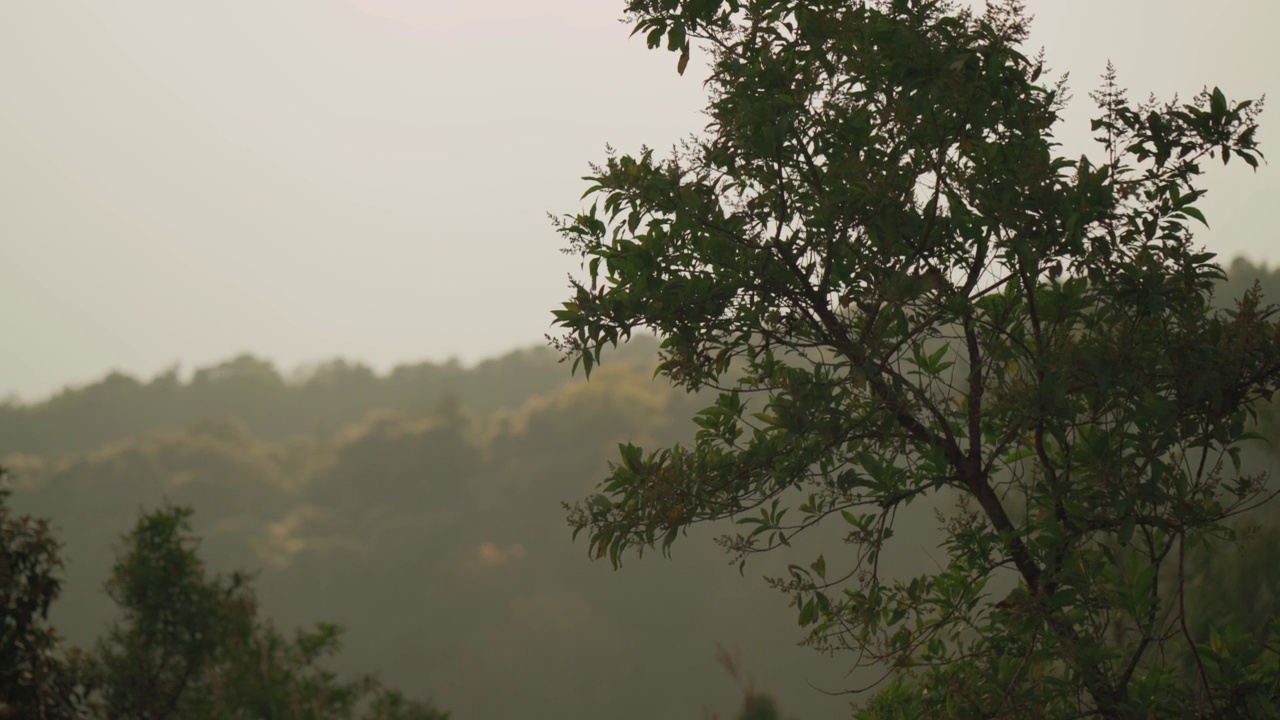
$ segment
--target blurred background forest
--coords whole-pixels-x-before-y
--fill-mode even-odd
[[[606,562],[588,562],[586,543],[571,543],[561,503],[587,496],[625,440],[647,448],[691,438],[693,414],[710,401],[677,392],[653,377],[657,343],[642,337],[616,352],[585,383],[545,347],[526,348],[467,368],[458,363],[404,365],[382,376],[357,363],[338,360],[284,373],[267,359],[246,355],[185,375],[176,368],[146,380],[115,373],[40,401],[0,403],[0,462],[12,472],[15,511],[50,518],[65,547],[66,583],[51,619],[71,644],[90,646],[114,615],[102,588],[124,532],[139,514],[168,502],[194,507],[193,525],[211,570],[258,570],[256,586],[263,609],[285,627],[332,620],[348,629],[336,669],[371,670],[412,696],[432,698],[456,718],[532,717],[694,718],[740,705],[741,689],[716,661],[717,645],[739,649],[743,668],[797,717],[830,717],[850,700],[821,694],[864,684],[872,678],[846,678],[841,663],[804,648],[786,597],[767,588],[759,576],[780,571],[788,558],[767,557],[748,564],[742,577],[712,542],[684,543],[671,561],[647,558],[616,574]],[[1279,505],[1252,516],[1262,536],[1248,553],[1227,545],[1202,560],[1201,604],[1247,621],[1273,611],[1280,580],[1248,570],[1275,566]],[[1236,260],[1217,296],[1223,306],[1259,279],[1266,299],[1280,299],[1280,271]],[[1263,412],[1263,442],[1246,450],[1245,472],[1276,466],[1275,405]],[[896,570],[911,573],[910,562],[927,562],[935,531],[929,512],[897,532],[920,552]]]

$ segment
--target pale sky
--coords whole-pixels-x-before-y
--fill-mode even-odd
[[[676,76],[674,55],[649,51],[618,22],[624,0],[253,0],[175,3],[170,0],[3,0],[0,5],[0,389],[31,400],[117,369],[147,377],[176,362],[187,370],[247,351],[270,358],[283,369],[341,356],[385,369],[402,362],[457,357],[469,362],[541,341],[577,261],[564,255],[545,214],[576,212],[588,162],[602,159],[606,142],[628,152],[645,143],[661,148],[704,125],[700,66]],[[1089,93],[1110,57],[1135,97],[1185,95],[1215,83],[1237,99],[1280,91],[1280,3],[1275,0],[1029,0],[1036,17],[1034,45],[1044,45],[1051,70],[1071,72],[1075,104],[1062,136],[1075,154],[1087,149]],[[1266,166],[1255,175],[1237,164],[1210,174],[1204,208],[1214,229],[1200,236],[1215,253],[1280,263],[1280,231],[1266,217],[1280,199],[1276,170]],[[1280,160],[1280,112],[1263,115],[1263,148]]]

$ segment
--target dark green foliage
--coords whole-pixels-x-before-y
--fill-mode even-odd
[[[100,642],[84,673],[105,717],[144,720],[248,717],[305,720],[447,720],[448,715],[381,686],[371,675],[345,681],[323,666],[325,659],[339,652],[341,627],[323,622],[288,639],[258,616],[257,604],[245,575],[209,576],[196,552],[196,539],[189,528],[190,508],[168,507],[142,516],[131,533],[107,583],[107,591],[123,615]]]
[[[61,585],[55,573],[62,565],[58,543],[53,539],[46,521],[10,517],[7,487],[0,487],[0,672],[0,717],[28,719],[99,718],[106,720],[222,720],[226,718],[270,718],[280,720],[445,720],[450,717],[427,703],[411,700],[368,675],[345,681],[323,664],[340,650],[341,627],[323,622],[288,639],[258,615],[257,603],[245,575],[209,576],[196,550],[197,541],[190,530],[191,509],[171,506],[142,516],[128,536],[105,588],[122,616],[88,653],[76,648],[66,652],[46,618]]]
[[[0,468],[0,718],[19,720],[49,720],[74,717],[80,694],[75,659],[64,656],[59,645],[59,636],[48,622],[49,608],[60,592],[62,564],[59,544],[53,537],[46,520],[12,514],[8,504],[9,492],[5,469]]]
[[[99,690],[108,717],[134,717],[144,720],[193,716],[192,698],[217,662],[228,652],[228,640],[239,639],[241,643],[252,633],[252,601],[242,576],[207,578],[204,566],[198,557],[188,527],[189,508],[170,508],[143,516],[125,540],[126,545],[105,588],[123,616],[99,643],[94,662],[94,683]]]
[[[796,559],[773,583],[792,597],[810,644],[851,654],[852,664],[889,667],[891,679],[863,710],[864,717],[1173,717],[1260,712],[1273,701],[1276,651],[1262,643],[1203,642],[1190,632],[1184,602],[1187,553],[1230,532],[1229,521],[1271,498],[1261,476],[1239,472],[1250,421],[1280,386],[1280,322],[1253,288],[1216,311],[1211,294],[1225,273],[1194,241],[1204,162],[1258,164],[1257,105],[1207,89],[1188,102],[1130,104],[1109,68],[1095,99],[1100,157],[1062,158],[1053,137],[1065,86],[1047,82],[1041,60],[1023,55],[1028,23],[1018,2],[992,3],[981,13],[936,0],[677,0],[628,3],[635,31],[679,54],[683,72],[696,38],[712,54],[708,131],[661,161],[650,150],[611,156],[588,177],[593,205],[559,225],[586,274],[554,317],[565,332],[556,344],[590,376],[606,349],[648,330],[662,338],[661,374],[684,389],[714,389],[718,398],[695,416],[697,439],[648,451],[628,443],[596,494],[571,510],[569,522],[589,537],[591,555],[619,564],[628,551],[667,550],[693,525],[732,519],[741,529],[722,541],[736,559],[793,546],[818,526],[837,525],[849,544]],[[941,509],[942,558],[923,572],[897,572],[885,562],[912,504]]]

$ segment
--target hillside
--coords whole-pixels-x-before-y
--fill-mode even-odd
[[[571,543],[561,504],[589,494],[624,440],[649,448],[691,437],[691,416],[707,402],[652,380],[656,345],[641,339],[613,356],[585,382],[572,377],[549,349],[526,349],[468,368],[455,363],[404,366],[382,377],[360,365],[338,361],[287,377],[265,360],[244,356],[181,378],[176,371],[144,381],[118,374],[38,403],[0,405],[0,458],[16,480],[15,509],[52,518],[69,557],[67,589],[53,620],[73,643],[89,644],[112,616],[100,589],[113,555],[113,543],[141,509],[165,500],[193,506],[203,554],[216,569],[256,569],[263,607],[289,625],[330,619],[348,627],[343,662],[372,670],[409,692],[432,696],[458,718],[543,717],[700,717],[702,708],[733,708],[738,688],[714,661],[717,645],[741,648],[744,664],[790,713],[803,717],[832,717],[848,700],[812,690],[840,691],[873,678],[844,676],[840,663],[803,648],[786,597],[765,587],[759,576],[784,569],[785,556],[762,558],[740,575],[711,543],[686,543],[671,561],[647,557],[619,573],[587,558],[586,543]],[[914,552],[894,558],[898,575],[929,563],[935,528],[899,526],[899,535],[920,539]],[[1238,295],[1254,276],[1262,277],[1267,295],[1280,299],[1280,273],[1237,263],[1221,296]],[[1249,467],[1268,467],[1273,461],[1259,449],[1248,458]]]

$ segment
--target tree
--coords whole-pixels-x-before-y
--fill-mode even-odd
[[[122,617],[99,642],[95,660],[96,680],[108,717],[153,720],[187,716],[190,697],[203,682],[230,638],[252,633],[252,601],[242,575],[208,578],[189,532],[189,508],[169,508],[141,517],[133,531],[126,536],[124,548],[105,587],[108,594],[121,610]]]
[[[197,541],[190,529],[191,508],[175,506],[144,514],[129,534],[106,587],[123,616],[101,641],[86,667],[85,678],[102,717],[135,720],[249,718],[286,718],[292,720],[447,720],[448,716],[426,703],[410,700],[367,675],[344,681],[321,664],[340,649],[341,628],[326,622],[287,638],[268,621],[260,619],[247,575],[210,576],[195,550]]]
[[[596,495],[570,508],[570,524],[589,535],[592,555],[619,564],[626,553],[660,546],[665,553],[692,524],[732,518],[743,529],[722,540],[737,560],[781,547],[818,524],[843,526],[853,550],[795,565],[775,584],[793,596],[810,643],[887,669],[891,679],[864,707],[865,717],[1178,717],[1275,712],[1277,651],[1237,634],[1202,646],[1191,637],[1182,604],[1185,553],[1231,531],[1226,520],[1270,498],[1263,478],[1237,472],[1254,401],[1271,398],[1280,380],[1280,326],[1255,287],[1224,312],[1211,309],[1210,294],[1224,272],[1192,238],[1204,164],[1213,158],[1258,166],[1256,101],[1233,102],[1215,87],[1187,101],[1131,103],[1108,67],[1093,124],[1102,157],[1061,158],[1052,133],[1065,100],[1065,84],[1048,82],[1042,59],[1022,53],[1029,20],[1016,0],[973,11],[939,0],[630,0],[627,17],[649,45],[678,52],[681,73],[698,47],[711,53],[709,126],[661,161],[648,148],[592,166],[589,208],[556,224],[585,270],[555,318],[564,334],[552,342],[589,375],[605,350],[646,329],[662,338],[661,375],[689,390],[713,389],[717,400],[698,414],[696,441],[648,452],[626,443]],[[920,500],[955,502],[943,525],[946,555],[936,572],[896,578],[880,562],[897,520]]]
[[[63,566],[59,544],[50,531],[47,521],[26,516],[12,517],[7,501],[11,491],[4,484],[7,471],[0,467],[0,718],[27,718],[38,720],[73,717],[79,700],[76,657],[62,654],[57,631],[48,624],[48,611],[61,590],[60,572]]]

